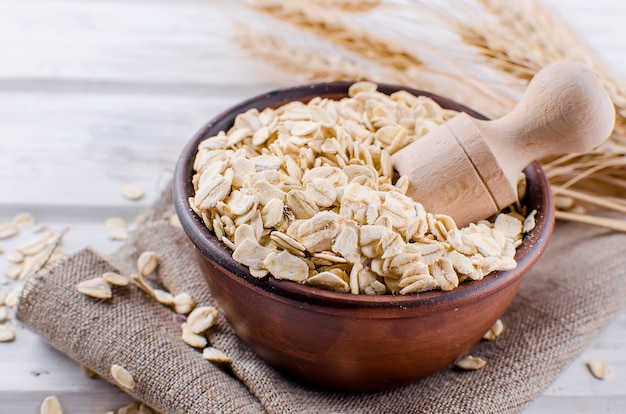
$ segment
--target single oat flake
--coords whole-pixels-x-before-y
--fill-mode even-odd
[[[36,220],[35,216],[31,213],[27,212],[22,212],[14,216],[11,222],[13,225],[18,227],[29,226],[36,224]]]
[[[4,305],[8,306],[8,307],[12,308],[16,307],[17,304],[20,296],[22,292],[22,286],[18,285],[13,288],[9,293],[7,293],[4,299]]]
[[[219,363],[230,363],[231,359],[222,351],[216,348],[210,346],[205,348],[204,348],[203,352],[202,357],[206,360]]]
[[[11,342],[15,340],[16,339],[16,335],[15,331],[12,326],[6,324],[2,324],[1,326],[0,324],[0,342]]]
[[[117,241],[123,241],[128,239],[129,235],[129,234],[126,230],[120,229],[113,232],[109,234],[110,239]]]
[[[138,410],[138,414],[152,414],[154,413],[152,409],[146,405],[140,402]]]
[[[192,333],[197,334],[202,334],[209,330],[213,326],[217,320],[218,316],[218,312],[216,308],[211,306],[200,306],[202,307],[197,307],[188,315],[187,320],[187,325]]]
[[[123,219],[119,217],[111,217],[107,219],[106,218],[104,225],[109,228],[126,228],[128,224],[127,224],[126,220]]]
[[[96,372],[85,366],[81,366],[81,369],[84,374],[89,378],[94,378],[98,377],[98,374]]]
[[[110,367],[110,373],[114,380],[120,385],[125,388],[130,390],[134,389],[135,385],[135,381],[132,375],[122,366],[115,364]]]
[[[13,263],[18,264],[23,262],[25,257],[24,254],[16,250],[7,254],[7,256],[6,256],[9,261]]]
[[[5,274],[8,278],[13,279],[17,279],[22,272],[24,267],[25,266],[21,263],[14,263],[5,269]]]
[[[96,277],[96,278],[85,280],[77,284],[76,289],[81,293],[87,296],[99,299],[108,299],[112,297],[112,290],[110,285],[101,277]]]
[[[14,225],[0,224],[0,240],[7,239],[16,236],[19,232],[18,227]]]
[[[119,286],[121,287],[126,286],[130,283],[129,279],[125,276],[114,272],[107,272],[103,273],[102,277],[109,285],[114,286]]]
[[[116,411],[111,411],[104,414],[153,414],[153,411],[149,407],[142,403],[136,402],[129,404],[120,408]]]
[[[174,295],[173,295],[169,292],[159,289],[153,289],[152,293],[155,299],[160,303],[167,306],[173,305],[174,301]]]
[[[143,198],[145,194],[144,193],[141,189],[133,185],[129,184],[124,184],[119,187],[120,193],[126,198],[134,201],[139,200]]]
[[[153,273],[156,269],[159,263],[159,260],[156,254],[152,251],[143,251],[139,256],[137,260],[137,267],[140,272],[143,276],[147,276]]]
[[[40,414],[62,414],[63,410],[59,400],[56,396],[52,395],[45,398],[42,402],[40,409]]]
[[[173,304],[175,312],[179,314],[187,314],[192,311],[195,305],[195,302],[191,296],[187,293],[181,293],[174,296],[173,300]]]
[[[600,360],[595,359],[591,359],[586,362],[587,368],[594,377],[598,379],[605,379],[611,376],[613,372],[612,366],[605,362]]]
[[[489,341],[494,340],[501,335],[504,331],[504,323],[499,319],[498,319],[489,330],[483,335],[483,339],[487,340]]]
[[[7,307],[2,305],[2,303],[4,302],[0,301],[0,324],[3,324],[9,320],[10,318],[11,317]]]
[[[468,355],[455,362],[455,366],[461,369],[468,371],[478,370],[483,368],[486,364],[485,360],[479,357],[475,357],[471,355]]]
[[[138,402],[133,402],[135,403],[131,403],[119,408],[116,412],[111,412],[114,414],[138,414],[139,404]]]
[[[201,335],[194,333],[189,326],[188,322],[181,323],[182,334],[182,338],[185,343],[190,346],[196,348],[203,348],[207,346],[208,342],[207,338]]]

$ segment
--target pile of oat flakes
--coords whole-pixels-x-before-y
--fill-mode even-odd
[[[407,294],[435,289],[450,290],[466,279],[481,280],[489,272],[516,268],[514,256],[523,234],[534,226],[533,212],[526,218],[514,211],[498,215],[493,222],[483,221],[459,229],[451,217],[426,211],[421,204],[406,196],[408,179],[395,176],[390,155],[457,114],[442,108],[431,99],[401,91],[388,95],[378,92],[375,83],[361,82],[350,86],[349,96],[338,101],[318,97],[305,104],[296,100],[276,109],[250,110],[237,116],[233,127],[201,142],[195,159],[193,183],[196,191],[189,203],[209,229],[233,251],[233,258],[248,267],[252,275],[260,278],[270,274],[275,277],[335,291],[375,295],[391,293]]]

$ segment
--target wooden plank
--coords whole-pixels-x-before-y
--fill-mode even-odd
[[[216,83],[234,85],[269,81],[284,82],[284,76],[269,65],[257,62],[251,65],[247,55],[231,46],[232,23],[263,20],[261,16],[239,6],[239,2],[210,1],[158,2],[135,1],[127,2],[62,0],[53,1],[29,0],[20,2],[8,1],[0,3],[0,47],[3,51],[3,60],[12,64],[0,66],[0,77],[14,82],[23,79],[53,79],[130,80],[159,83]],[[624,3],[617,0],[604,0],[590,4],[582,1],[559,3],[554,0],[544,0],[573,23],[584,39],[594,46],[601,44],[610,47],[608,62],[620,67],[626,58],[620,53],[619,38],[615,35],[624,15]]]
[[[185,84],[192,83],[228,85],[257,84],[267,82],[281,83],[285,79],[268,64],[252,64],[246,54],[232,47],[232,22],[236,19],[245,20],[249,12],[233,3],[216,1],[198,2],[165,2],[49,1],[25,0],[0,3],[0,48],[3,52],[3,62],[10,62],[0,66],[0,79],[7,79],[12,83],[24,79],[54,79],[124,81]]]
[[[61,403],[64,413],[91,413],[98,414],[116,410],[134,402],[134,399],[124,393],[118,388],[99,379],[91,380],[93,384],[93,389],[88,389],[56,391],[52,393],[45,391],[23,392],[25,391],[13,392],[8,392],[0,391],[0,414],[32,414],[39,413],[41,402],[47,397],[51,395],[55,395]]]
[[[0,154],[0,205],[73,205],[78,206],[99,205],[108,206],[129,204],[118,192],[118,186],[125,183],[133,183],[141,187],[151,196],[155,196],[155,184],[173,170],[177,157],[185,144],[206,122],[226,108],[242,100],[245,96],[205,97],[85,94],[58,94],[14,93],[0,97],[0,140],[2,147]],[[258,92],[250,91],[246,97]]]
[[[542,397],[531,404],[524,412],[526,414],[579,414],[591,413],[595,414],[614,413],[622,413],[626,412],[626,396],[618,395],[610,398],[602,397],[588,397],[572,396],[567,398],[557,397]]]

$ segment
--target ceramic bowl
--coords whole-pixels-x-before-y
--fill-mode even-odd
[[[554,213],[547,180],[538,163],[532,163],[524,170],[527,177],[527,195],[524,202],[530,210],[537,209],[535,228],[525,236],[516,256],[518,263],[517,269],[503,272],[493,272],[480,281],[462,282],[458,288],[448,292],[434,291],[403,296],[397,295],[372,296],[333,292],[268,277],[260,280],[251,276],[246,267],[234,261],[230,250],[213,235],[189,206],[187,198],[193,195],[192,166],[198,145],[202,140],[230,127],[236,115],[251,108],[277,107],[291,100],[307,101],[316,96],[338,99],[346,96],[350,83],[325,83],[274,91],[248,100],[230,109],[213,119],[195,135],[184,149],[176,166],[173,194],[176,211],[184,230],[195,247],[197,257],[216,302],[239,338],[267,362],[290,377],[306,383],[327,388],[354,391],[376,391],[408,384],[444,368],[466,353],[505,311],[511,302],[525,274],[543,252],[554,225]],[[466,112],[473,116],[485,119],[481,115],[450,100],[421,91],[380,84],[378,90],[387,94],[403,88],[414,94],[430,96],[443,107]]]

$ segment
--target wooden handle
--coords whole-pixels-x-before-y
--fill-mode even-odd
[[[611,133],[614,127],[615,113],[613,103],[599,81],[586,66],[568,61],[558,61],[545,67],[534,76],[522,98],[512,112],[495,121],[475,121],[477,128],[512,183],[516,182],[519,172],[532,161],[553,154],[586,152],[602,143]]]
[[[577,152],[585,152],[602,143],[612,132],[615,120],[615,111],[611,100],[600,83],[586,66],[566,61],[560,61],[547,66],[535,75],[518,105],[509,114],[495,121],[481,121],[462,113],[394,154],[391,159],[397,171],[408,178],[410,184],[407,194],[432,212],[450,214],[460,226],[491,216],[517,200],[517,183],[520,173],[531,161],[553,154]]]

